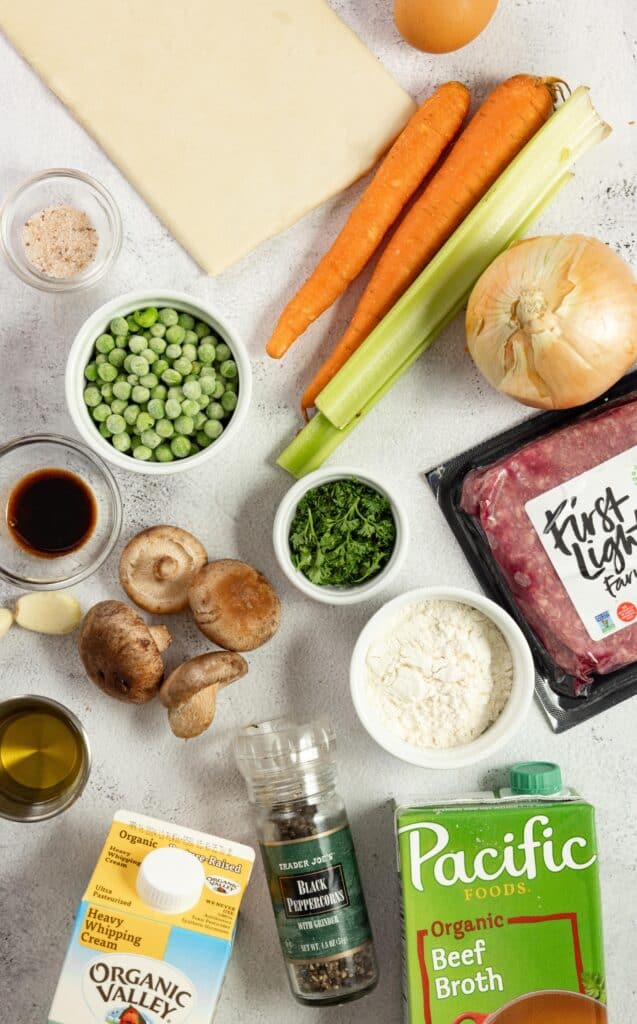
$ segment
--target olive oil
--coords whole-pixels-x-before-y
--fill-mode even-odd
[[[38,820],[58,813],[71,803],[79,794],[88,776],[89,754],[87,741],[79,721],[63,706],[46,698],[36,697],[24,697],[11,699],[0,705],[0,815],[18,820]]]

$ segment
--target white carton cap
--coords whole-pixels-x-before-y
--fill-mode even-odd
[[[192,908],[199,901],[205,881],[205,873],[200,861],[192,854],[182,849],[165,847],[154,850],[146,855],[141,863],[136,882],[137,893],[144,903],[154,910],[167,914],[182,913]]]

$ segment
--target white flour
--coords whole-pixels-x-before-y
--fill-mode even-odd
[[[375,710],[393,733],[412,745],[423,747],[449,748],[469,742],[479,736],[500,714],[510,694],[512,682],[512,660],[509,648],[500,630],[482,613],[463,603],[443,600],[415,603],[402,609],[383,634],[374,641],[367,653],[368,692]]]

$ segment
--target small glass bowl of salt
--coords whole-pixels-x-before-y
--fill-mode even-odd
[[[40,172],[21,184],[6,197],[0,209],[0,247],[9,266],[22,281],[41,290],[53,292],[72,292],[87,289],[103,278],[119,254],[123,238],[121,215],[110,192],[89,174],[73,169],[56,168]]]

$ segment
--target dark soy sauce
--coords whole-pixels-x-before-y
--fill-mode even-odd
[[[10,532],[20,547],[32,554],[47,558],[55,558],[77,550],[88,540],[95,526],[97,515],[96,503],[93,493],[77,475],[61,469],[48,468],[33,472],[22,478],[10,494],[7,510],[7,521]]]

